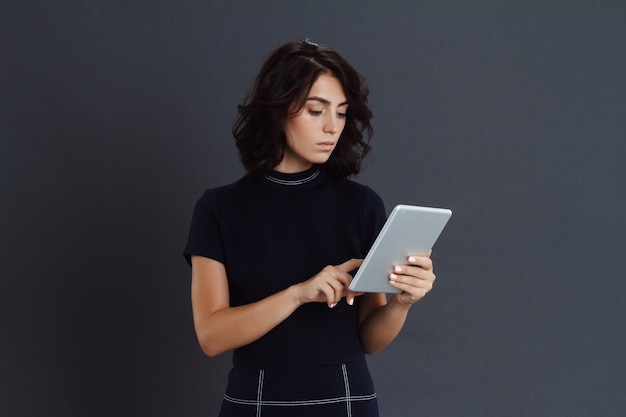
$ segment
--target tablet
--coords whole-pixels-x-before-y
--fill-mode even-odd
[[[404,205],[399,205],[394,208],[354,277],[349,287],[351,291],[359,292],[400,293],[399,289],[390,285],[388,276],[392,271],[393,266],[407,264],[407,257],[411,255],[426,255],[433,246],[452,214],[451,210],[438,208]]]

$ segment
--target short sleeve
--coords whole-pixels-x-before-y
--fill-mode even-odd
[[[184,251],[184,257],[191,266],[191,255],[197,255],[213,259],[224,264],[224,253],[222,237],[220,228],[218,204],[214,190],[207,190],[197,201],[194,208],[189,232],[187,244]]]

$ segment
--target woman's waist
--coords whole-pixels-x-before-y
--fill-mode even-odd
[[[360,345],[358,344],[340,350],[321,347],[306,349],[294,349],[287,346],[280,347],[269,351],[257,349],[252,345],[245,346],[234,351],[233,356],[233,364],[237,367],[256,369],[261,369],[292,370],[310,368],[316,368],[338,364],[360,362],[365,360],[365,355]]]

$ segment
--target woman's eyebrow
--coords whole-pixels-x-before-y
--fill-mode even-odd
[[[314,97],[309,97],[305,100],[308,101],[317,101],[325,105],[329,105],[333,104],[328,100],[320,97],[312,96]],[[343,102],[338,104],[337,107],[348,105],[348,102],[346,101]]]

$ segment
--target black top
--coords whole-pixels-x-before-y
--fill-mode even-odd
[[[326,266],[340,264],[351,258],[364,258],[386,218],[382,200],[372,189],[349,180],[335,181],[316,165],[305,172],[294,174],[272,173],[266,176],[247,176],[230,185],[208,190],[196,203],[185,253],[188,263],[192,254],[211,258],[224,264],[228,277],[231,306],[243,305],[257,301],[312,277]],[[358,296],[355,306],[348,306],[344,300],[331,310],[325,303],[311,303],[301,306],[287,319],[257,341],[235,350],[233,358],[235,364],[255,368],[285,368],[343,363],[361,359],[364,355],[359,340],[357,313]]]

